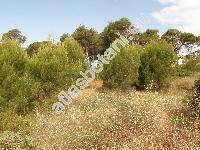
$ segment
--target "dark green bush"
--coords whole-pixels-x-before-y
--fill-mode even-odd
[[[30,74],[33,76],[34,80],[35,80],[41,83],[42,88],[46,95],[54,92],[60,89],[65,88],[71,84],[72,84],[74,80],[78,78],[79,75],[81,70],[84,69],[84,56],[82,48],[80,47],[76,41],[72,39],[68,39],[60,45],[55,45],[51,44],[47,45],[44,47],[40,48],[37,54],[33,55],[33,56],[30,62],[29,69]]]
[[[23,50],[17,43],[9,41],[8,41],[0,43],[0,48],[0,83],[1,103],[0,107],[2,111],[13,110],[11,111],[16,112],[20,114],[24,114],[28,112],[30,110],[34,108],[33,102],[37,99],[38,94],[40,90],[40,84],[34,81],[31,76],[27,72],[27,65],[29,61],[29,60],[26,54]]]
[[[123,87],[129,87],[137,83],[138,81],[138,71],[140,63],[140,53],[142,49],[140,46],[129,46],[129,47],[122,49],[120,53],[118,53],[116,57],[113,59],[109,65],[105,65],[102,74],[101,74],[104,86],[110,88]]]
[[[176,67],[177,63],[177,57],[171,46],[164,42],[153,42],[149,44],[147,44],[144,48],[144,50],[141,56],[141,64],[139,70],[139,85],[142,89],[143,88],[151,83],[153,83],[155,88],[159,88],[165,84],[172,76],[175,72]]]
[[[0,117],[5,118],[0,120],[0,129],[5,130],[9,128],[11,130],[17,128],[22,125],[15,123],[7,126],[8,122],[12,122],[13,118],[8,115],[15,116],[22,115],[24,116],[43,106],[44,100],[49,94],[53,94],[59,90],[61,90],[73,83],[79,76],[81,70],[85,68],[84,61],[84,56],[82,48],[79,45],[74,39],[68,39],[60,45],[55,45],[51,43],[47,43],[39,49],[38,53],[34,54],[32,58],[29,58],[24,50],[16,43],[12,41],[4,41],[0,43],[0,110],[1,112]],[[46,107],[47,103],[46,101],[45,106]]]

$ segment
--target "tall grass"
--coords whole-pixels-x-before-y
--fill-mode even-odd
[[[33,134],[37,143],[37,149],[84,149],[88,150],[93,149],[139,149],[194,149],[198,150],[200,147],[200,141],[199,122],[189,122],[184,119],[183,110],[186,109],[181,102],[185,95],[181,91],[164,93],[165,92],[152,92],[148,91],[144,92],[134,92],[130,90],[125,92],[118,91],[94,92],[88,96],[83,96],[71,107],[61,115],[43,114],[38,115],[37,120],[33,129]]]

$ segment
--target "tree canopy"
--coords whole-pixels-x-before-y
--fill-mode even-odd
[[[111,22],[106,26],[101,34],[101,37],[103,41],[103,48],[104,50],[110,47],[111,43],[116,40],[119,36],[118,33],[121,34],[125,33],[129,28],[131,24],[132,24],[130,20],[126,18],[121,18],[121,19],[114,22]]]
[[[20,30],[16,29],[11,29],[13,30],[10,30],[6,33],[3,34],[2,39],[3,40],[13,40],[19,43],[19,44],[23,44],[26,40],[26,37],[22,35]]]
[[[92,57],[97,55],[97,54],[101,52],[102,46],[102,41],[99,34],[93,29],[89,29],[85,26],[83,25],[79,27],[78,27],[72,35],[72,36],[84,49],[86,55],[91,56],[92,56]]]
[[[200,41],[199,37],[198,37],[191,33],[188,33],[184,32],[184,33],[176,29],[171,29],[167,30],[162,36],[162,39],[166,40],[166,41],[174,47],[174,51],[179,55],[180,52],[183,47],[187,49],[188,52],[192,52],[191,51],[194,47],[199,45],[199,41]]]

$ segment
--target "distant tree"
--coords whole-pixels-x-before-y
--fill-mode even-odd
[[[11,29],[13,30],[10,30],[6,33],[3,34],[2,39],[3,40],[13,40],[19,43],[19,44],[23,44],[26,40],[26,37],[22,35],[20,30],[16,29]]]
[[[70,37],[71,36],[67,33],[68,34],[64,33],[60,38],[60,42],[64,42],[66,39]]]
[[[159,33],[159,31],[154,29],[147,29],[145,32],[141,33],[138,34],[136,40],[134,42],[138,44],[143,46],[147,44],[151,43],[151,41],[158,41],[160,37],[158,33]]]
[[[121,18],[121,19],[114,22],[110,22],[106,28],[105,26],[105,28],[101,34],[101,38],[103,39],[103,46],[104,50],[110,47],[111,43],[116,40],[116,38],[120,37],[119,36],[118,33],[122,34],[126,32],[129,28],[132,23],[131,23],[129,19],[125,18]]]
[[[176,29],[170,29],[162,35],[162,39],[166,40],[166,41],[174,47],[174,50],[178,56],[179,52],[180,54],[181,49],[183,46],[190,52],[193,48],[194,47],[198,45],[200,40],[199,41],[199,37],[196,37],[194,34],[190,33],[183,33],[180,31]]]
[[[41,42],[35,42],[29,45],[26,50],[27,54],[31,57],[33,56],[33,54],[37,53],[39,49],[40,48],[41,48],[49,43],[49,41],[45,41]]]
[[[99,53],[101,52],[102,46],[102,41],[99,34],[93,29],[89,29],[87,28],[83,25],[79,27],[78,27],[72,35],[73,38],[84,48],[85,54],[91,56],[95,56]]]
[[[190,53],[194,53],[192,52],[194,47],[195,47],[199,44],[200,40],[198,36],[197,38],[194,34],[190,33],[182,33],[182,43],[184,47],[185,45],[185,47],[188,51]]]

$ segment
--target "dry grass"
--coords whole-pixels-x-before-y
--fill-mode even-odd
[[[178,124],[176,115],[182,116],[182,112],[185,108],[182,104],[182,100],[185,95],[184,93],[180,91],[164,93],[165,92],[138,92],[128,91],[124,92],[120,91],[116,91],[98,92],[99,84],[97,86],[92,86],[92,92],[88,93],[89,89],[84,92],[79,100],[71,107],[62,114],[58,115],[54,114],[42,114],[38,115],[37,120],[33,129],[33,134],[37,142],[37,149],[54,149],[58,150],[67,149],[71,150],[76,149],[120,149],[129,150],[137,149],[135,150],[148,149],[170,149],[193,150],[200,150],[200,137],[199,122],[194,122],[184,121],[184,117],[182,122],[178,117]]]
[[[198,79],[200,75],[192,75],[194,76],[189,76],[182,78],[177,79],[171,83],[169,88],[168,89],[168,90],[173,91],[177,92],[175,91],[179,90],[178,91],[186,92],[191,90],[194,85],[195,80],[196,80]]]

